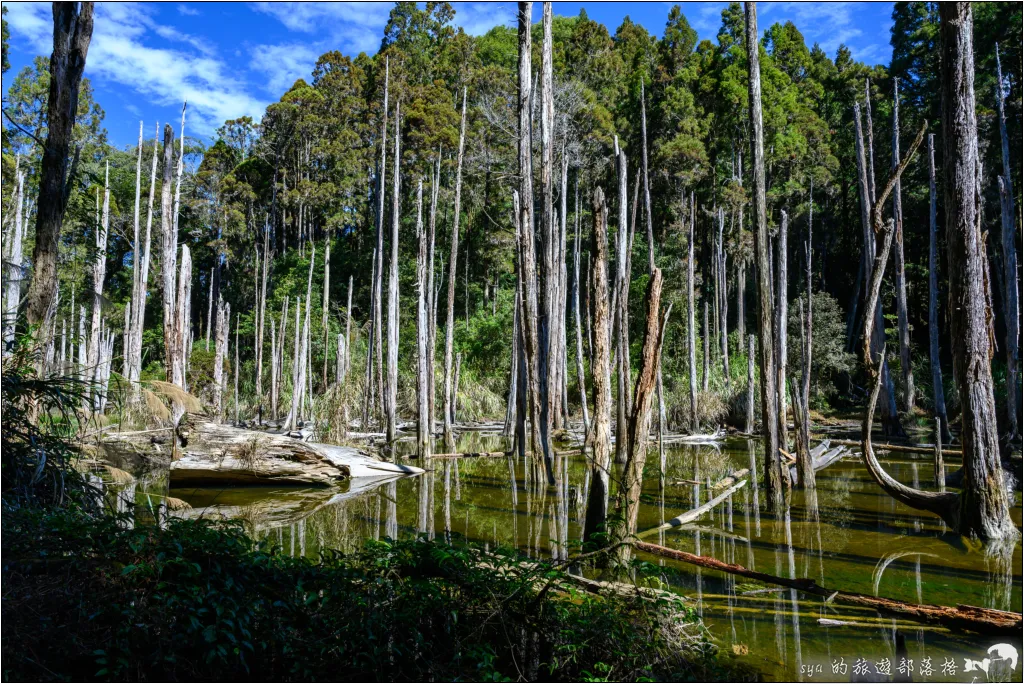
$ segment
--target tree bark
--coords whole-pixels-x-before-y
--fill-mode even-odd
[[[776,327],[776,372],[778,434],[781,448],[788,451],[787,429],[786,372],[787,374],[788,299],[788,214],[783,210],[781,214],[781,222],[778,241],[778,259],[776,272],[777,280],[776,292],[777,302],[775,313]]]
[[[215,355],[213,373],[213,402],[216,408],[218,422],[223,422],[224,413],[223,398],[223,366],[227,340],[227,332],[230,316],[230,304],[225,303],[221,298],[218,302],[215,335]]]
[[[184,390],[188,391],[185,373],[185,360],[188,348],[188,342],[191,323],[191,287],[192,265],[190,251],[187,245],[182,244],[178,278],[178,287],[176,297],[176,337],[177,353],[181,361],[181,382],[180,387]]]
[[[514,206],[519,218],[517,229],[518,233],[519,257],[523,304],[522,312],[524,339],[523,348],[527,365],[531,426],[531,439],[535,459],[543,458],[549,484],[555,484],[550,441],[541,416],[542,404],[547,401],[541,394],[539,385],[541,372],[540,345],[538,327],[538,306],[532,202],[533,195],[531,161],[531,126],[530,105],[532,101],[531,62],[531,22],[532,2],[519,2],[518,7],[518,93],[517,111],[519,115],[518,132],[518,153],[520,184],[519,192],[513,195]]]
[[[907,306],[906,281],[904,254],[901,186],[898,180],[893,192],[893,213],[895,221],[895,257],[896,293],[902,379],[904,387],[903,410],[909,413],[913,411],[915,404],[915,389],[911,358],[909,324]],[[896,168],[900,162],[898,78],[894,78],[892,150],[892,169]]]
[[[394,156],[392,218],[390,269],[389,273],[387,305],[388,310],[387,329],[387,366],[385,392],[386,435],[388,445],[395,443],[397,435],[397,394],[398,372],[399,320],[399,287],[398,280],[399,274],[398,263],[400,212],[400,104],[396,102],[394,135],[395,141]]]
[[[541,110],[541,223],[539,232],[538,289],[538,319],[540,363],[539,386],[542,401],[541,408],[542,431],[548,435],[558,412],[557,360],[558,356],[556,329],[558,325],[556,314],[558,297],[556,290],[556,244],[554,232],[553,195],[554,190],[553,173],[553,145],[554,123],[552,34],[552,4],[546,1],[542,5],[542,24],[543,34],[541,54],[542,60],[540,88]]]
[[[177,235],[174,229],[172,197],[174,164],[173,128],[167,123],[163,131],[163,171],[161,193],[161,269],[164,352],[165,370],[170,382],[180,387],[182,383],[177,341],[175,296],[176,292],[177,260]]]
[[[960,497],[959,530],[962,534],[988,540],[1019,538],[1020,534],[1011,519],[1000,460],[993,384],[990,361],[992,351],[987,322],[989,316],[984,285],[987,275],[987,261],[981,227],[981,192],[974,90],[973,17],[970,3],[940,4],[942,114],[947,250],[950,278],[949,301],[954,372],[962,405],[962,430],[964,479]]]
[[[263,357],[266,311],[267,285],[269,261],[269,225],[265,224],[264,229],[263,251],[261,279],[258,308],[258,319],[255,344],[256,362],[256,399],[258,406],[263,404]],[[262,417],[262,411],[258,414]]]
[[[940,425],[941,435],[947,442],[950,438],[950,434],[946,409],[940,359],[939,331],[938,278],[939,261],[938,246],[937,202],[936,175],[934,153],[934,134],[928,134],[929,176],[929,320],[930,364],[932,380],[934,411]]]
[[[431,454],[431,427],[429,421],[429,392],[430,386],[428,378],[429,332],[429,299],[427,279],[427,263],[428,253],[427,234],[423,225],[422,215],[423,183],[421,178],[417,190],[417,200],[416,235],[418,242],[418,249],[416,266],[417,298],[417,451],[421,458],[429,458]]]
[[[428,424],[430,431],[431,444],[433,445],[435,424],[436,380],[437,296],[438,292],[434,286],[434,282],[436,222],[436,212],[441,180],[440,168],[441,154],[439,147],[433,171],[433,179],[431,189],[431,201],[428,234],[428,265],[426,286],[427,290],[427,307],[429,328],[428,339],[429,354],[427,358],[428,396]]]
[[[696,327],[694,299],[694,220],[693,197],[691,192],[691,206],[688,241],[687,279],[688,327],[687,331],[689,372],[690,424],[690,429],[693,433],[698,431],[698,425],[696,409],[697,395],[696,335],[695,329]],[[683,205],[684,221],[686,210],[685,199]]]
[[[443,415],[444,442],[449,451],[454,449],[454,438],[452,421],[454,396],[453,375],[454,304],[457,268],[457,258],[459,243],[459,226],[461,210],[461,190],[464,155],[466,119],[466,101],[467,91],[464,86],[457,164],[454,204],[454,213],[449,260],[445,348],[444,362],[445,366]]]
[[[380,167],[377,182],[376,248],[373,260],[373,275],[371,290],[371,324],[368,339],[367,364],[364,391],[364,402],[362,426],[364,430],[368,428],[374,409],[374,394],[375,380],[380,383],[381,350],[382,291],[383,267],[384,196],[386,170],[386,163],[389,81],[389,59],[386,55],[385,64],[384,96],[382,110]],[[378,372],[375,379],[374,368],[374,360],[375,354]]]
[[[600,188],[594,188],[592,208],[592,221],[591,300],[593,311],[593,363],[592,368],[594,416],[591,468],[591,483],[588,495],[584,529],[584,542],[603,546],[597,535],[606,533],[607,514],[611,458],[611,376],[607,274],[607,231],[605,198]]]
[[[89,366],[92,370],[94,377],[99,380],[101,344],[101,303],[106,270],[106,250],[109,226],[110,195],[109,184],[109,160],[105,167],[104,195],[101,221],[99,215],[94,238],[96,250],[95,259],[93,266],[93,292],[90,333],[89,356]]]
[[[755,339],[753,334],[748,337],[747,395],[745,433],[749,435],[754,435],[755,419],[755,389],[754,385],[755,379]]]
[[[47,105],[47,136],[43,149],[39,180],[39,192],[36,204],[36,230],[32,261],[33,275],[24,303],[24,312],[27,323],[37,336],[43,334],[52,315],[58,280],[57,269],[60,233],[78,153],[69,171],[68,154],[73,139],[75,118],[78,106],[79,88],[93,31],[93,2],[60,2],[53,5],[53,49],[50,61],[50,78]]]
[[[701,376],[702,392],[708,392],[710,383],[710,369],[711,347],[710,343],[711,337],[709,313],[709,305],[707,299],[703,300],[703,315],[702,338],[703,351],[702,358],[702,374]]]
[[[1002,157],[1003,174],[999,180],[1001,204],[1001,240],[1003,274],[1007,370],[1007,430],[1010,442],[1020,437],[1020,401],[1021,393],[1020,362],[1020,323],[1019,280],[1016,250],[1016,222],[1015,197],[1013,188],[1004,100],[1003,79],[998,42],[995,47],[997,68],[997,98]]]
[[[8,354],[13,346],[16,320],[21,291],[24,231],[23,215],[24,173],[18,172],[17,177],[14,229],[9,241],[9,245],[5,245],[4,260],[8,263],[4,267],[5,274],[4,329],[4,357]]]
[[[630,248],[632,244],[627,225],[627,191],[628,161],[624,151],[620,149],[617,156],[618,162],[618,183],[619,195],[615,292],[613,303],[614,328],[616,332],[615,344],[616,356],[617,413],[615,449],[616,462],[623,463],[627,460],[626,432],[628,428],[630,381],[630,367],[628,333],[628,301],[630,274],[629,260]]]
[[[573,305],[576,345],[576,359],[577,381],[580,394],[580,401],[585,439],[590,433],[590,424],[586,392],[586,381],[584,368],[580,300],[580,223],[579,190],[577,182],[576,195],[573,282]]]
[[[648,152],[645,93],[643,79],[641,79],[641,123],[642,145],[642,162],[643,184],[645,203],[649,274],[653,273],[655,266],[655,250],[653,230],[651,199],[649,187]]]
[[[657,372],[661,354],[663,323],[660,306],[662,282],[661,269],[655,268],[648,283],[645,299],[646,318],[639,369],[634,392],[633,408],[628,425],[628,453],[623,472],[623,480],[620,487],[618,506],[626,527],[620,535],[623,539],[635,533],[651,422],[651,405],[655,391]],[[622,547],[627,554],[628,547]]]
[[[755,257],[758,279],[761,402],[762,406],[762,426],[765,444],[765,471],[763,482],[769,495],[780,501],[786,473],[781,465],[778,452],[779,440],[777,429],[776,376],[771,372],[775,367],[775,351],[773,343],[772,308],[765,187],[763,122],[762,118],[759,55],[760,40],[757,29],[756,6],[755,2],[745,2],[745,11],[749,78],[748,83],[750,118],[753,130],[751,145],[752,150],[754,189]]]

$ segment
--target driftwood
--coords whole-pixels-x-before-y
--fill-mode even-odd
[[[846,446],[837,446],[827,451],[821,450],[821,444],[813,451],[820,451],[816,456],[812,450],[812,466],[815,473],[824,469],[843,458],[849,452]],[[790,467],[791,479],[795,479],[797,474],[797,467],[794,465]]]
[[[903,453],[910,453],[930,455],[934,454],[934,445],[921,445],[917,446],[907,445],[901,445],[889,443],[873,444],[874,451],[887,451]],[[863,443],[860,441],[841,439],[832,439],[831,441],[837,445],[860,447]],[[963,456],[962,451],[943,448],[943,454],[948,455]]]
[[[827,598],[829,602],[866,607],[888,614],[902,616],[918,622],[941,625],[950,629],[963,630],[992,635],[1020,635],[1022,627],[1022,615],[1018,613],[963,605],[953,607],[924,604],[912,604],[891,599],[825,588],[808,578],[789,579],[747,569],[742,566],[653,544],[637,541],[633,546],[640,551],[730,574],[746,577],[760,581],[796,589],[802,592]]]
[[[687,524],[697,519],[727,499],[734,493],[746,485],[747,480],[742,480],[737,483],[729,487],[726,491],[699,507],[684,513],[656,527],[649,529],[637,534],[638,539],[661,531]]]

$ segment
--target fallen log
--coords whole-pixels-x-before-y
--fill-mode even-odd
[[[501,458],[515,455],[515,452],[509,451],[495,451],[493,452],[458,452],[434,454],[430,458],[435,460],[440,459],[475,458]],[[553,451],[556,456],[580,455],[580,450],[578,449]],[[526,456],[532,456],[533,451],[527,451]],[[415,457],[415,454],[409,454],[410,458]]]
[[[726,491],[699,507],[683,513],[668,521],[656,527],[649,529],[637,534],[638,539],[647,536],[665,530],[680,526],[695,520],[711,510],[716,506],[724,501],[732,494],[746,485],[747,480],[742,480],[736,484],[729,487]]]
[[[741,478],[749,474],[749,468],[745,468],[734,472],[713,485],[712,490],[730,486],[736,483]]]
[[[849,452],[846,446],[837,446],[813,460],[813,469],[816,473],[826,468],[844,457]],[[790,470],[791,477],[795,482],[796,474],[796,467],[791,465]]]
[[[817,584],[815,580],[807,578],[789,579],[751,570],[742,566],[637,540],[633,545],[639,551],[703,567],[768,583],[796,589],[802,592],[823,597],[832,602],[871,608],[891,615],[904,616],[912,620],[929,624],[937,624],[950,628],[992,635],[1020,635],[1022,628],[1022,613],[1009,612],[966,605],[946,606],[907,603],[891,599],[828,589]]]
[[[922,454],[932,456],[934,455],[934,446],[930,445],[923,445],[917,446],[886,443],[884,444],[873,444],[872,446],[875,451],[885,451],[907,453]],[[837,439],[833,438],[832,442],[838,445],[857,447],[862,447],[862,442],[858,440]],[[948,455],[963,456],[962,450],[954,450],[943,448],[943,454]]]

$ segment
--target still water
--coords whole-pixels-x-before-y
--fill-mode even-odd
[[[650,452],[637,530],[650,529],[710,499],[707,484],[749,467],[748,484],[694,525],[651,534],[645,540],[779,576],[812,578],[825,587],[882,596],[914,603],[963,604],[1020,611],[1022,600],[1021,544],[998,555],[988,555],[949,532],[939,518],[909,509],[885,495],[869,476],[857,452],[818,474],[817,494],[795,491],[782,510],[767,504],[759,480],[761,443],[733,438],[719,444],[667,448],[663,468],[657,450]],[[394,479],[355,480],[339,491],[251,488],[207,490],[174,488],[170,494],[191,504],[188,516],[241,518],[252,535],[278,544],[285,553],[315,557],[322,548],[352,550],[369,538],[410,538],[421,534],[458,543],[513,547],[533,558],[564,559],[580,545],[589,472],[582,456],[561,456],[557,468],[557,486],[537,489],[529,480],[531,468],[513,458],[433,459],[424,475]],[[824,599],[641,553],[640,558],[656,565],[669,588],[689,598],[719,648],[759,671],[766,680],[837,681],[917,681],[1021,681],[1022,662],[1011,672],[1006,661],[992,663],[987,674],[968,661],[983,661],[990,646],[1008,640],[1021,653],[1021,640],[973,636],[880,615],[875,611],[828,604]],[[933,485],[931,457],[882,454],[884,467],[898,480],[928,489]],[[467,432],[459,439],[458,452],[500,451],[509,445],[501,436]],[[1014,523],[1022,525],[1019,491],[1013,509]]]

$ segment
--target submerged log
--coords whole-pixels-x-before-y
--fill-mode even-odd
[[[656,527],[648,529],[636,535],[639,538],[645,537],[660,531],[687,524],[697,519],[730,497],[733,493],[746,485],[747,480],[743,480],[729,487],[726,491],[699,507],[684,513]]]
[[[1022,628],[1022,614],[966,605],[946,606],[908,603],[886,598],[829,589],[818,585],[815,580],[808,578],[789,579],[751,570],[739,565],[724,562],[717,559],[676,550],[645,542],[638,541],[633,544],[637,550],[722,572],[746,577],[767,583],[793,588],[806,593],[824,597],[832,602],[871,608],[887,614],[903,616],[915,621],[944,626],[948,628],[994,635],[1020,635]]]

